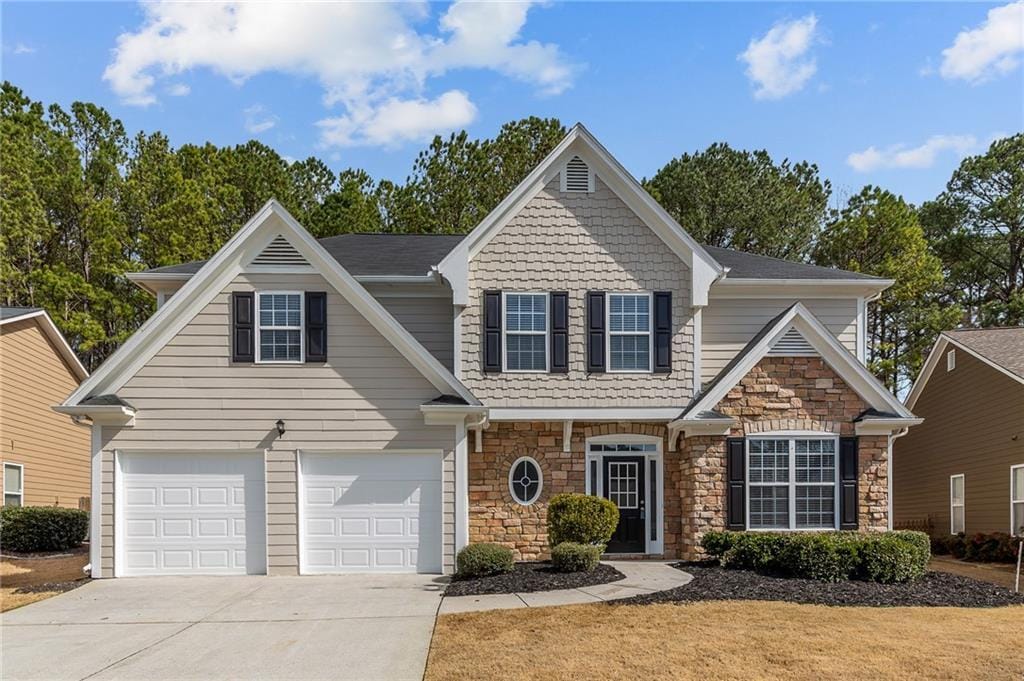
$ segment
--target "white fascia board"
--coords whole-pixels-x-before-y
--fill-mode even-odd
[[[50,407],[55,412],[74,417],[87,417],[95,424],[108,425],[115,425],[129,427],[133,426],[136,413],[132,408],[119,405],[76,405],[72,406],[62,405]]]
[[[488,414],[488,408],[480,406],[464,405],[421,405],[420,410],[424,417],[425,425],[465,425],[467,417],[477,416],[480,423],[486,422]]]
[[[944,354],[946,348],[950,345],[966,353],[1019,383],[1024,384],[1024,378],[1013,373],[944,333],[938,338],[926,360],[918,377],[907,396],[905,403],[908,409],[912,409],[935,369]]]
[[[713,410],[719,401],[756,365],[783,334],[792,326],[796,328],[843,381],[873,408],[898,414],[901,418],[914,418],[913,414],[874,377],[814,316],[803,304],[798,302],[784,315],[778,319],[774,328],[762,338],[722,380],[718,382],[712,391],[705,395],[688,411],[694,413]]]
[[[859,421],[855,424],[855,435],[889,435],[901,430],[907,428],[921,424],[925,420],[922,418],[872,418]]]
[[[45,310],[37,310],[0,321],[0,325],[36,318],[43,332],[54,346],[79,382],[88,378],[89,374],[52,319]]]
[[[711,292],[713,298],[799,298],[855,298],[875,296],[891,286],[895,281],[886,279],[872,280],[854,279],[840,280],[732,278],[728,276],[715,282]]]
[[[643,421],[670,421],[680,414],[680,407],[632,407],[610,408],[601,407],[559,408],[503,408],[491,407],[489,417],[492,422],[503,421],[622,421],[626,420]]]

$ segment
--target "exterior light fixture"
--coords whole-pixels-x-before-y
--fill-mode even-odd
[[[286,432],[285,428],[285,424],[283,420],[279,419],[276,422],[276,429],[279,437],[283,436]]]

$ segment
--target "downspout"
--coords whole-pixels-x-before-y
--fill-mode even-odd
[[[894,508],[893,503],[893,483],[894,479],[893,470],[893,441],[905,435],[909,432],[909,427],[904,427],[894,434],[891,434],[888,439],[887,478],[887,502],[888,506],[887,513],[887,527],[889,531],[893,530],[894,524],[893,512]]]

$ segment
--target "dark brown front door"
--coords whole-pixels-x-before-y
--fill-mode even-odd
[[[645,459],[641,457],[616,457],[606,456],[603,460],[603,482],[604,496],[613,502],[618,506],[620,515],[619,523],[606,549],[607,553],[644,553],[646,548],[645,543],[645,494],[644,480]]]

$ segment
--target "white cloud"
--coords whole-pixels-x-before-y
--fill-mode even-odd
[[[125,103],[145,106],[156,102],[156,82],[196,69],[208,69],[238,84],[259,73],[275,72],[314,78],[323,86],[325,107],[340,107],[340,115],[326,117],[320,124],[324,145],[387,144],[428,136],[447,127],[471,123],[477,111],[466,93],[453,89],[433,98],[426,93],[429,80],[459,69],[486,69],[532,85],[542,94],[558,94],[571,86],[575,70],[555,45],[520,38],[531,3],[454,3],[438,19],[436,34],[418,28],[429,18],[431,6],[425,3],[177,3],[164,1],[142,5],[146,18],[136,31],[121,34],[104,78]],[[423,116],[422,123],[409,119],[414,113]]]
[[[820,40],[816,15],[810,14],[800,19],[777,22],[763,37],[750,40],[747,49],[737,58],[747,64],[746,74],[755,86],[754,98],[759,99],[779,99],[802,89],[816,71],[815,58],[808,53],[814,43]]]
[[[935,135],[917,147],[908,148],[903,144],[894,145],[881,149],[871,146],[862,151],[849,154],[847,164],[858,172],[868,172],[881,169],[927,168],[932,166],[941,153],[951,151],[961,158],[977,147],[977,139],[971,135]]]
[[[33,54],[37,51],[35,47],[30,46],[24,43],[18,42],[12,49],[13,54],[17,55],[28,54]]]
[[[191,90],[190,86],[184,83],[175,83],[168,86],[166,90],[168,95],[177,97],[190,95]]]
[[[988,10],[986,20],[976,28],[962,31],[956,37],[952,46],[942,51],[943,59],[939,72],[945,79],[960,79],[975,83],[982,82],[1014,70],[1020,64],[1020,53],[1024,51],[1024,0]]]
[[[261,104],[255,104],[243,110],[245,130],[251,134],[258,134],[269,130],[275,126],[278,121],[278,117]]]

